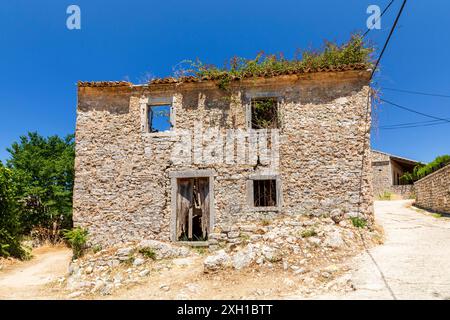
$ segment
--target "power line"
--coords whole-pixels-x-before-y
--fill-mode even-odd
[[[394,1],[395,0],[391,0],[391,1],[385,8],[382,12],[380,16],[380,17],[377,18],[374,22],[374,24],[377,23],[380,18],[381,20],[381,18],[384,14],[389,8],[393,3]],[[363,33],[362,38],[363,38],[373,29],[368,28],[364,34]]]
[[[371,75],[370,80],[372,79],[375,72],[384,53],[392,35],[396,27],[403,10],[407,0],[404,0],[400,9],[397,15],[393,25],[391,29],[387,39],[384,45],[379,57],[378,58]]]
[[[431,120],[427,121],[423,121],[415,122],[404,123],[388,125],[381,126],[380,128],[394,127],[403,126],[412,125],[416,125],[432,123],[440,122],[440,120]]]
[[[381,89],[386,90],[400,92],[411,94],[423,95],[428,96],[432,96],[446,98],[450,98],[450,95],[439,94],[431,93],[417,91],[398,89],[390,88],[386,87],[382,87]]]
[[[406,126],[402,127],[386,128],[378,128],[381,130],[393,130],[406,129],[422,127],[425,127],[438,125],[449,124],[445,122],[440,122],[442,123],[438,123],[426,125]]]
[[[366,150],[371,148],[367,146],[367,142],[366,133],[367,128],[366,126],[363,135],[363,146],[360,171],[361,173],[359,185],[358,211],[361,211],[362,199],[363,189],[364,167],[366,159]],[[388,44],[395,29],[399,19],[402,13],[407,0],[403,0],[402,5],[391,28],[389,35],[383,47],[383,49],[378,58],[375,66],[372,72],[370,77],[369,82],[371,81],[379,63],[383,55]],[[370,122],[371,100],[370,93],[370,89],[368,92],[367,99],[366,112],[365,123]],[[394,299],[397,299],[387,283],[386,284],[387,288],[389,289],[391,294]],[[368,128],[370,131],[370,123]]]
[[[449,122],[436,122],[438,123],[433,123],[418,125],[399,126],[395,127],[379,127],[379,129],[384,130],[389,130],[404,129],[422,127],[434,126],[436,125],[449,124]]]
[[[437,120],[438,120],[445,122],[449,122],[450,124],[450,120],[443,118],[438,117],[428,114],[423,113],[400,105],[389,101],[384,99],[380,98],[380,101],[384,102],[401,109],[414,113],[430,118]]]

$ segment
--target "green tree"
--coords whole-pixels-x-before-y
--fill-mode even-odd
[[[16,193],[12,170],[5,168],[0,161],[0,256],[12,256],[21,258],[25,255],[25,251],[21,248],[20,241],[20,229],[18,205],[15,199],[15,193]]]
[[[31,231],[33,227],[38,226],[48,229],[63,228],[69,229],[72,225],[72,201],[74,174],[74,135],[69,135],[63,139],[55,135],[45,138],[34,132],[30,132],[26,135],[20,137],[20,142],[13,143],[11,147],[7,149],[11,156],[6,165],[14,171],[17,198],[20,204],[20,221],[22,228],[22,232],[27,233]]]
[[[448,165],[450,165],[450,155],[442,155],[437,157],[431,162],[425,165],[423,164],[419,164],[414,167],[413,172],[408,172],[402,175],[401,179],[405,182],[412,183]]]

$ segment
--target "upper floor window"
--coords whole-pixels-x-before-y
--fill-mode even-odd
[[[150,133],[168,131],[172,129],[171,116],[171,104],[165,105],[148,105],[148,129]]]
[[[274,129],[279,128],[278,103],[278,99],[272,97],[268,98],[264,97],[265,98],[255,98],[251,100],[251,129]]]

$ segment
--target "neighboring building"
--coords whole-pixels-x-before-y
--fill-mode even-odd
[[[284,215],[311,214],[328,214],[333,210],[353,214],[358,213],[371,222],[373,211],[373,196],[370,163],[370,118],[366,115],[371,71],[358,64],[337,70],[326,70],[264,78],[251,78],[231,82],[227,90],[219,89],[216,81],[194,78],[153,80],[147,85],[133,85],[127,82],[79,82],[76,134],[76,150],[73,224],[89,229],[91,242],[106,245],[144,239],[173,240],[206,240],[211,233],[252,221],[275,218]]]
[[[412,172],[415,166],[420,163],[420,162],[393,155],[379,151],[372,150],[373,185],[375,199],[381,196],[386,192],[394,194],[400,198],[405,198],[405,199],[413,197],[414,193],[414,188],[413,184],[404,182],[401,178],[406,172]]]

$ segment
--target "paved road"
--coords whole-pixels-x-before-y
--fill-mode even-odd
[[[356,299],[450,299],[450,218],[437,218],[425,213],[420,213],[405,206],[411,201],[405,200],[399,201],[376,201],[375,206],[375,216],[378,224],[383,226],[386,238],[384,245],[378,246],[359,256],[355,260],[356,267],[352,275],[352,282],[357,290],[341,296],[328,296],[319,298]]]

